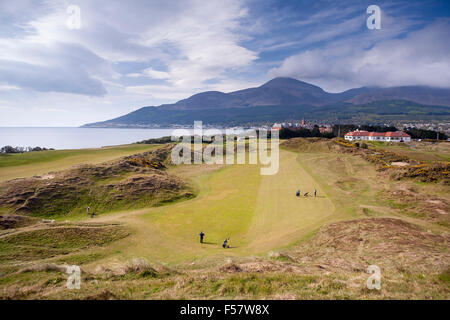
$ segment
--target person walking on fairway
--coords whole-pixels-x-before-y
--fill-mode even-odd
[[[317,194],[317,190],[315,189],[314,189],[314,196],[315,198]]]
[[[222,246],[224,248],[229,248],[229,245],[228,244],[229,238],[226,238]]]
[[[301,194],[300,190],[297,190],[296,195],[298,198]]]
[[[90,206],[87,206],[87,214],[90,214]]]
[[[203,243],[203,239],[205,235],[202,231],[201,231],[199,235],[200,237],[200,243]]]

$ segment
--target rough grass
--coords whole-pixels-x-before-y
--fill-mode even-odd
[[[44,217],[57,217],[72,218],[86,213],[86,208],[88,204],[97,214],[120,209],[128,209],[151,206],[193,196],[191,190],[183,181],[166,173],[164,164],[170,152],[170,146],[166,146],[141,154],[137,154],[119,159],[115,161],[94,165],[83,165],[69,170],[49,173],[47,175],[24,179],[18,179],[0,184],[0,206],[13,212]]]
[[[33,224],[37,222],[36,220],[31,217],[24,216],[18,215],[5,214],[1,214],[0,217],[0,230],[12,229],[17,228],[28,226]]]
[[[450,293],[449,278],[449,255],[447,247],[448,238],[427,233],[417,226],[395,219],[362,219],[331,224],[324,227],[307,242],[268,257],[235,258],[233,262],[217,262],[210,266],[187,269],[181,265],[172,269],[153,264],[142,258],[134,259],[122,264],[105,264],[92,271],[83,270],[81,290],[69,290],[65,288],[65,275],[57,272],[62,267],[50,264],[39,264],[8,275],[0,280],[0,294],[1,298],[90,299],[365,299],[448,299]],[[381,267],[381,290],[369,290],[366,286],[368,275],[365,270],[371,263]]]
[[[448,160],[448,148],[445,148],[450,145],[446,142],[437,143],[433,152],[429,151],[415,151],[430,145],[424,145],[417,141],[418,145],[412,145],[388,143],[374,142],[369,143],[370,148],[361,148],[357,147],[357,143],[353,143],[342,139],[334,139],[334,142],[341,147],[339,151],[344,153],[348,153],[359,156],[368,161],[377,165],[377,170],[384,171],[393,179],[399,180],[402,179],[412,179],[422,182],[439,182],[445,184],[450,184],[450,163]],[[425,157],[426,153],[431,157]],[[413,150],[408,149],[413,147]]]
[[[91,247],[100,246],[105,245],[115,240],[121,239],[129,235],[129,231],[120,226],[100,227],[87,226],[83,227],[62,227],[56,226],[56,227],[17,232],[0,238],[0,263],[20,262],[37,260],[66,254]]]
[[[450,143],[446,142],[423,142],[414,141],[409,143],[396,143],[368,142],[368,144],[384,150],[386,150],[400,154],[417,161],[425,162],[430,163],[436,161],[450,161]]]

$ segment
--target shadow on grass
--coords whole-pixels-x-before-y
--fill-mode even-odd
[[[312,194],[312,196],[310,195],[308,196],[306,196],[296,197],[300,199],[307,198],[326,198],[325,196],[316,196],[314,197]]]

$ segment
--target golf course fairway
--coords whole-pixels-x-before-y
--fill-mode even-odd
[[[172,173],[187,171],[200,191],[195,199],[164,206],[103,216],[96,221],[111,222],[115,221],[125,223],[135,230],[131,236],[112,245],[110,249],[117,253],[112,255],[109,259],[129,259],[135,257],[142,257],[154,262],[171,263],[190,261],[202,258],[220,256],[244,256],[264,253],[271,250],[291,245],[331,219],[334,213],[334,205],[310,175],[302,168],[295,152],[280,150],[280,167],[277,174],[270,176],[261,176],[259,165],[230,165],[226,166],[190,165],[173,169]],[[222,242],[230,236],[230,248],[222,249]],[[200,244],[198,234],[202,231],[206,234],[204,244]],[[300,188],[302,196],[297,198],[296,192]],[[317,197],[313,196],[314,187],[317,191]],[[309,197],[304,197],[304,192],[309,192]]]

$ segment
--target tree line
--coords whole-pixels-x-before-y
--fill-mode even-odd
[[[374,125],[366,125],[344,124],[335,124],[337,125],[333,125],[333,135],[343,137],[346,133],[357,130],[372,132],[387,132],[389,131],[394,132],[399,130],[394,126]]]
[[[333,138],[336,136],[334,132],[326,133],[321,133],[318,126],[316,124],[312,129],[304,128],[282,128],[280,131],[279,135],[280,139],[287,139],[299,137],[316,137]]]
[[[13,154],[38,151],[54,150],[53,148],[49,148],[33,147],[19,147],[5,146],[1,148],[0,149],[0,153],[7,154]]]
[[[399,130],[394,126],[370,125],[339,124],[337,124],[332,126],[332,132],[326,133],[320,133],[319,126],[315,125],[312,129],[304,128],[282,128],[280,131],[280,139],[287,139],[299,137],[321,137],[326,138],[343,137],[346,133],[357,130],[372,132],[394,132]],[[403,131],[410,135],[412,139],[432,139],[447,140],[448,136],[443,132],[414,128],[407,128]]]
[[[444,132],[440,132],[432,130],[421,129],[415,128],[406,128],[405,132],[410,135],[412,139],[433,139],[446,140],[449,138],[448,137]]]

